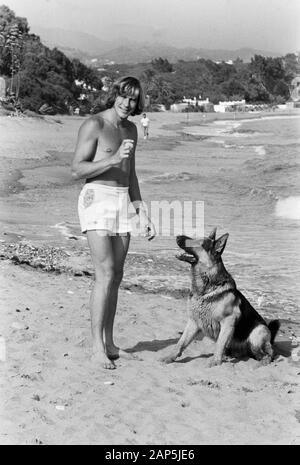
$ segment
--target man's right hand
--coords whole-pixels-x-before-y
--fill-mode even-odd
[[[131,154],[133,153],[134,141],[135,140],[128,139],[124,139],[118,151],[112,158],[113,164],[119,164],[123,159],[127,159],[130,158]]]

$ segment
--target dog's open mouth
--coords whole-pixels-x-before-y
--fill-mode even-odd
[[[186,258],[192,258],[193,256],[193,255],[186,252],[180,252],[175,255],[175,256],[177,259],[184,260]]]
[[[185,252],[181,252],[177,254],[176,253],[175,257],[180,260],[183,261],[191,263],[191,264],[196,263],[197,263],[197,258],[192,254]]]

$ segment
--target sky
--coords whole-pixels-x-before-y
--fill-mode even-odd
[[[17,16],[25,16],[28,20],[31,32],[35,33],[35,28],[57,28],[88,33],[107,41],[117,40],[121,38],[144,42],[158,42],[181,47],[190,46],[200,48],[235,50],[244,47],[283,53],[300,51],[300,0],[2,0],[1,4],[5,4],[15,12]]]

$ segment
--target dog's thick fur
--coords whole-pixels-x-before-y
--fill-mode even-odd
[[[272,345],[280,325],[278,320],[274,320],[267,324],[238,289],[234,280],[225,268],[221,256],[224,250],[229,235],[225,234],[216,239],[216,229],[214,229],[209,236],[203,239],[192,239],[186,236],[177,236],[177,243],[185,252],[176,257],[191,264],[191,288],[188,306],[188,321],[185,329],[180,339],[169,356],[162,359],[165,363],[172,363],[193,340],[197,333],[201,332],[203,336],[207,336],[216,341],[216,348],[210,366],[222,364],[225,353],[235,356],[242,355],[252,356],[263,363],[270,363],[273,358],[273,349]]]

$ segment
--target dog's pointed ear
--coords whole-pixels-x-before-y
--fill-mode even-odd
[[[216,252],[221,255],[223,252],[227,242],[229,236],[228,232],[220,237],[215,241],[214,248],[215,252]]]
[[[215,241],[215,239],[217,228],[215,227],[210,233],[208,236],[208,238],[214,241]]]

